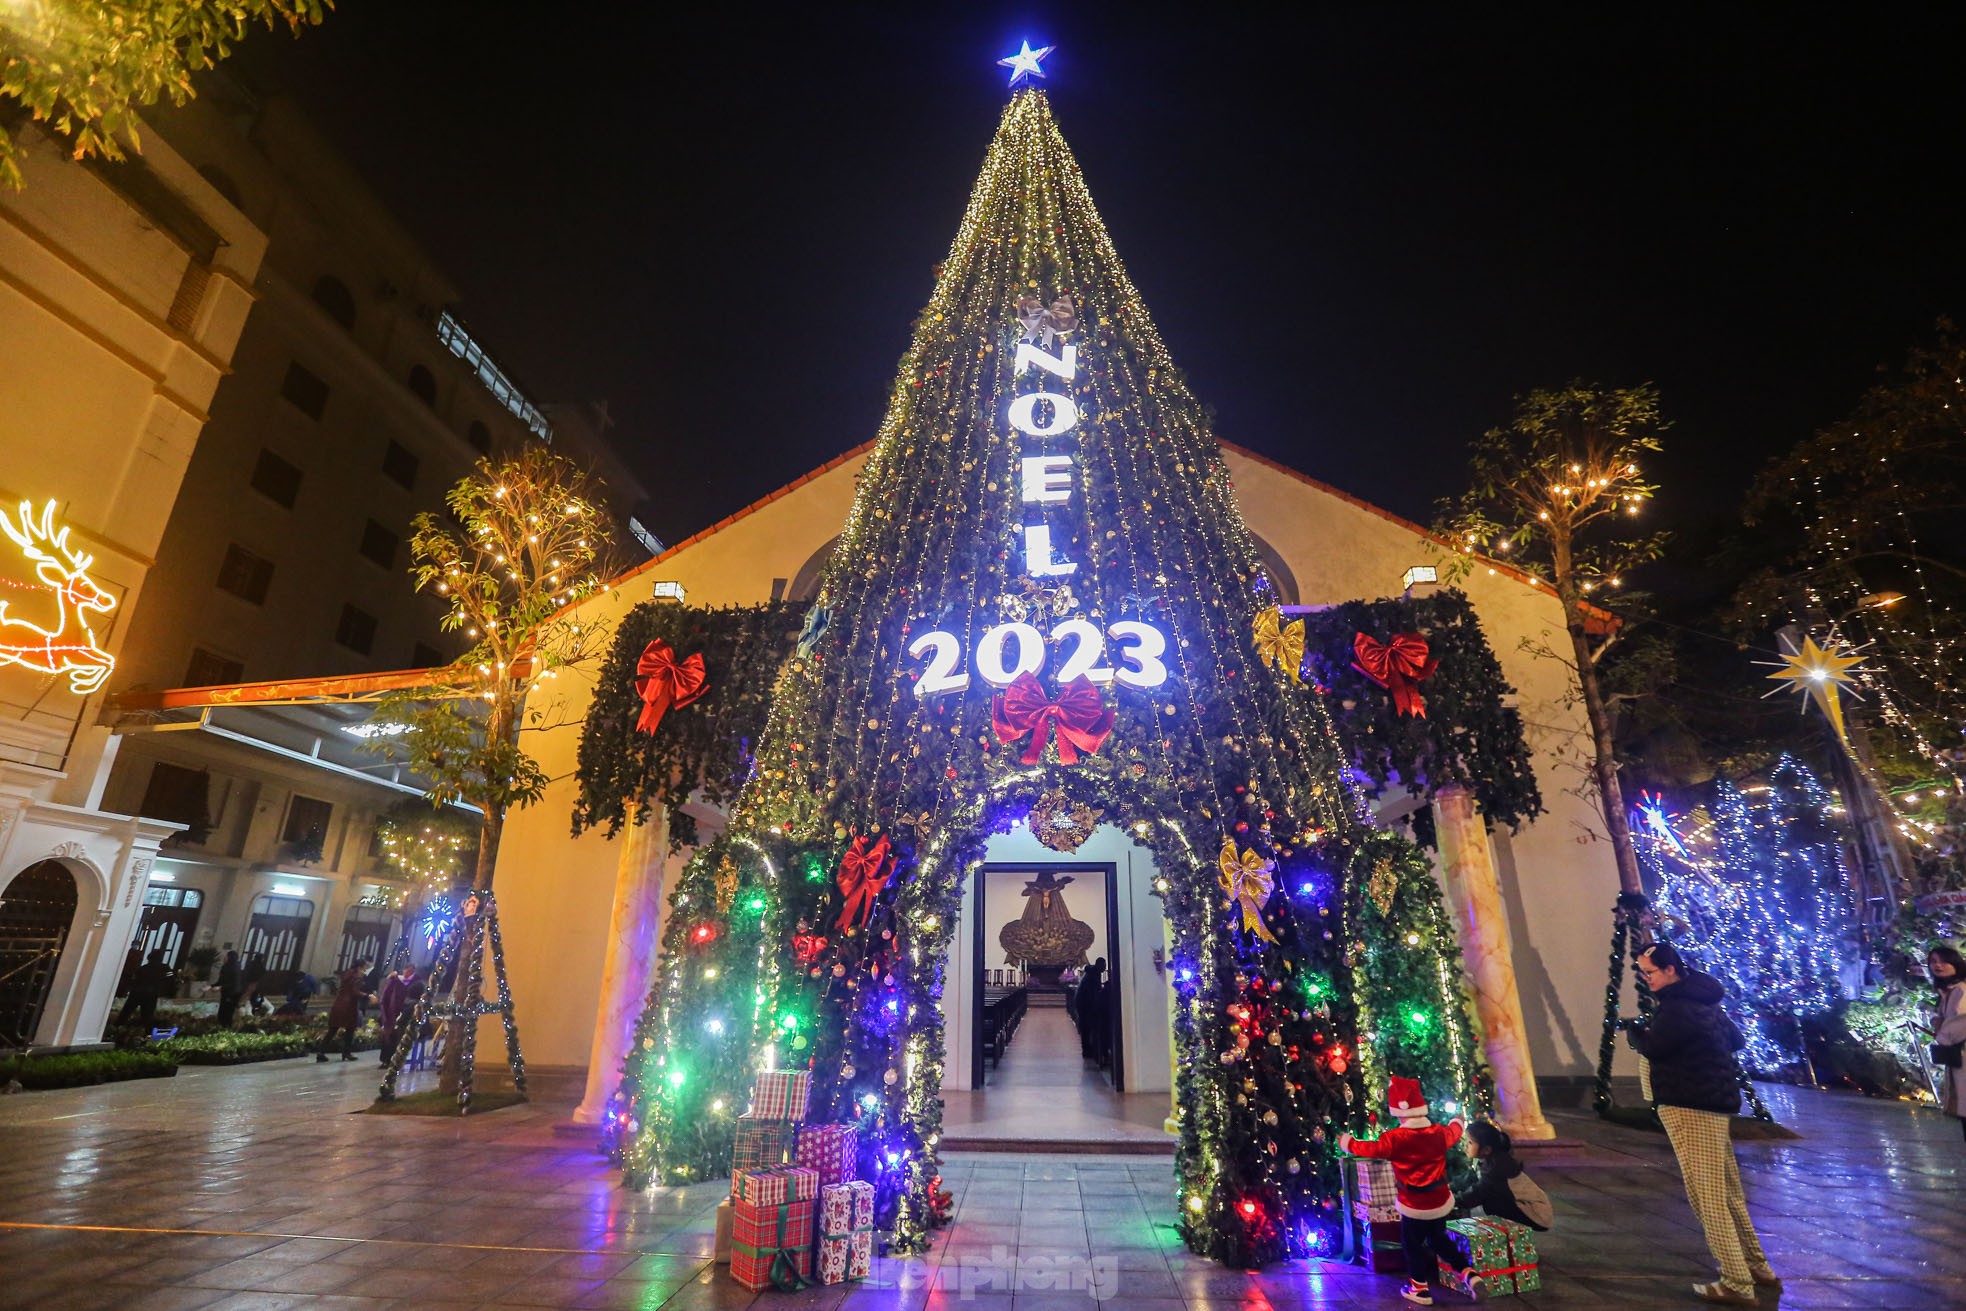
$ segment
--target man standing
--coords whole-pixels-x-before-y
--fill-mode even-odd
[[[338,1031],[342,1039],[342,1061],[354,1061],[353,1042],[364,1002],[374,1000],[373,996],[364,991],[366,978],[372,962],[366,958],[339,974],[337,992],[328,1012],[327,1027],[317,1052],[317,1062],[327,1062],[329,1049]]]
[[[128,1023],[134,1014],[140,1018],[146,1035],[154,1028],[158,1002],[163,993],[173,984],[174,976],[169,966],[164,964],[162,950],[152,950],[144,963],[135,970],[125,1002],[118,1016],[118,1024]]]
[[[222,1028],[231,1028],[243,991],[241,964],[237,952],[228,948],[225,952],[217,981],[219,993],[217,1020]]]
[[[1717,979],[1688,967],[1670,944],[1658,943],[1640,952],[1638,967],[1657,1004],[1650,1021],[1630,1030],[1631,1044],[1648,1063],[1652,1096],[1681,1169],[1688,1197],[1721,1272],[1719,1281],[1693,1285],[1694,1294],[1706,1302],[1756,1306],[1756,1285],[1779,1290],[1782,1283],[1770,1267],[1751,1222],[1730,1137],[1730,1121],[1741,1105],[1735,1053],[1745,1044],[1741,1034],[1719,1005],[1726,992]]]

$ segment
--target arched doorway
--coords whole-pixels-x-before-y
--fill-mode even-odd
[[[74,878],[59,860],[44,860],[26,868],[0,891],[0,1046],[26,1046],[32,1042],[49,997],[78,903],[78,889]]]

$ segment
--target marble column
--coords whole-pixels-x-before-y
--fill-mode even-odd
[[[1507,921],[1489,838],[1470,789],[1452,784],[1435,794],[1433,808],[1443,885],[1457,926],[1463,961],[1485,1037],[1485,1054],[1495,1081],[1498,1124],[1514,1138],[1545,1141],[1556,1136],[1541,1110],[1523,1022]]]
[[[626,1049],[647,997],[659,945],[668,836],[667,810],[658,804],[648,822],[628,827],[621,835],[615,892],[584,1098],[571,1117],[574,1124],[600,1125],[609,1101],[619,1085]]]

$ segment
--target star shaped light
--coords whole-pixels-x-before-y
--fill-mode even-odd
[[[1818,646],[1811,635],[1805,635],[1800,649],[1784,652],[1780,664],[1768,678],[1784,682],[1790,687],[1810,697],[1828,718],[1839,740],[1847,744],[1840,694],[1842,689],[1855,681],[1849,671],[1863,660],[1863,656],[1852,653],[1833,637],[1828,650]]]
[[[1039,64],[1054,50],[1052,45],[1033,50],[1026,39],[1019,53],[997,60],[998,65],[1012,69],[1009,85],[1013,88],[1032,77],[1042,78],[1046,76]]]

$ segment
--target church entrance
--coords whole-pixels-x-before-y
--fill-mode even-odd
[[[1121,1018],[1121,988],[1108,963],[1118,921],[1116,868],[1111,864],[985,865],[972,880],[974,1000],[971,1089],[1006,1086],[1076,1088],[1086,1084],[1124,1091],[1124,1028]],[[1013,1059],[1010,1049],[1021,1035],[1036,1039],[1019,1047]]]

